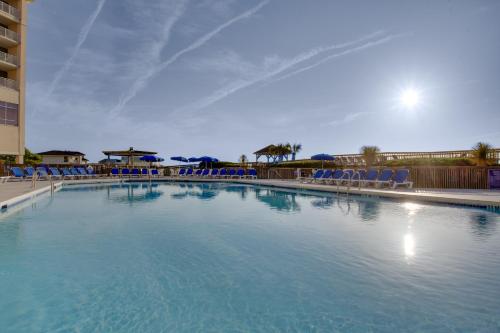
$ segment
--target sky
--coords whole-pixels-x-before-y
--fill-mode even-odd
[[[252,152],[272,143],[302,143],[303,149],[296,158],[306,158],[317,153],[357,153],[362,145],[376,145],[383,151],[424,151],[468,149],[481,140],[500,148],[500,1],[432,1],[232,0],[147,0],[39,0],[29,5],[27,48],[27,147],[36,152],[55,149],[82,151],[92,162],[104,158],[103,150],[136,148],[157,151],[161,157],[207,155],[234,162],[243,153],[253,159]],[[418,97],[417,105],[410,107],[401,101],[401,95],[412,90]]]

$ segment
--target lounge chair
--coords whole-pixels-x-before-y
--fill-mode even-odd
[[[37,166],[36,171],[38,175],[39,179],[49,179],[51,178],[47,172],[46,168],[44,167],[38,167]]]
[[[332,170],[328,169],[326,169],[321,176],[321,177],[315,179],[314,182],[323,182],[325,183],[332,179],[331,178],[333,174]]]
[[[213,168],[215,169],[212,169],[209,175],[210,177],[215,178],[219,176],[219,169],[217,168]]]
[[[148,176],[149,174],[149,172],[147,168],[142,168],[141,171],[141,175],[144,176]]]
[[[63,178],[67,178],[72,179],[76,178],[76,176],[72,174],[68,168],[64,168],[60,171],[62,171]]]
[[[331,181],[332,183],[336,183],[337,186],[341,184],[343,180],[344,172],[343,170],[337,169],[332,173]]]
[[[248,169],[248,174],[247,172],[246,178],[253,179],[257,179],[257,173],[256,169]]]
[[[363,169],[359,169],[353,174],[349,183],[349,186],[354,186],[357,182],[358,186],[361,186],[362,183],[366,177],[367,172]]]
[[[124,176],[129,176],[130,178],[130,170],[127,168],[123,168],[121,171],[121,175]]]
[[[236,169],[230,169],[228,172],[228,178],[238,177],[236,175]]]
[[[186,176],[186,169],[183,168],[179,170],[178,175],[179,177],[183,177]]]
[[[85,168],[86,171],[88,175],[95,178],[100,177],[102,177],[102,174],[96,174],[94,170],[92,168],[88,167],[89,168]]]
[[[25,178],[32,179],[35,175],[36,173],[34,168],[32,167],[25,167],[24,170],[26,174]]]
[[[375,180],[375,185],[378,187],[382,187],[385,185],[391,186],[392,182],[392,178],[394,174],[394,173],[392,169],[383,169],[380,173],[376,181]]]
[[[57,179],[63,179],[63,175],[60,172],[56,167],[49,167],[49,172],[52,178]]]
[[[317,180],[321,178],[322,177],[325,170],[321,169],[317,169],[310,177],[307,177],[303,178],[303,182],[312,182]]]
[[[364,179],[361,181],[361,185],[363,186],[367,186],[371,184],[375,184],[378,177],[378,170],[374,169],[369,169],[366,174]]]
[[[131,176],[135,177],[139,177],[140,175],[140,170],[137,168],[133,168],[131,171]]]
[[[344,171],[343,169],[343,174],[341,178],[340,183],[339,185],[344,184],[350,184],[352,178],[354,174],[355,173],[353,169],[345,169]]]
[[[199,176],[204,177],[208,177],[209,173],[210,173],[210,169],[203,169],[201,175]]]
[[[193,176],[200,177],[203,171],[203,169],[196,169],[192,175]]]
[[[189,170],[188,168],[185,175],[188,176],[192,176],[193,174],[193,169],[189,168]]]
[[[151,175],[154,177],[159,177],[159,174],[158,169],[152,169],[151,171]]]
[[[13,178],[21,181],[25,179],[25,174],[23,170],[19,167],[11,167],[10,170],[11,175],[12,173]]]
[[[228,176],[228,170],[224,168],[222,168],[219,173],[219,178],[227,178]]]
[[[112,168],[111,171],[111,176],[114,177],[120,177],[120,172],[118,168]]]
[[[241,168],[239,168],[236,173],[236,176],[241,179],[245,177],[245,170]]]
[[[413,182],[408,180],[409,174],[409,170],[407,169],[398,169],[395,174],[393,178],[392,186],[394,189],[398,186],[407,186],[408,188],[412,188],[413,186]]]

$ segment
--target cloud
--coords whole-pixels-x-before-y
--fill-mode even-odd
[[[133,85],[126,94],[122,96],[119,103],[111,109],[110,114],[111,117],[115,117],[119,115],[130,100],[134,98],[137,94],[139,92],[146,87],[147,83],[155,76],[172,64],[185,54],[193,51],[199,48],[208,42],[222,31],[241,20],[248,18],[257,12],[263,7],[269,3],[269,0],[265,0],[254,7],[237,16],[232,18],[208,33],[204,35],[185,48],[179,51],[162,63],[154,67],[148,75],[140,82]]]
[[[359,112],[355,113],[352,113],[345,115],[342,119],[331,121],[325,124],[332,126],[337,126],[346,124],[354,122],[362,116],[370,115],[376,113],[374,112]]]
[[[45,99],[49,99],[53,93],[55,89],[68,70],[73,64],[75,59],[78,55],[82,46],[86,40],[88,35],[92,28],[103,7],[107,0],[99,0],[95,9],[89,17],[80,31],[77,38],[77,42],[70,56],[63,65],[56,73],[52,81],[51,81],[44,97]]]
[[[133,83],[126,93],[121,96],[118,102],[110,111],[110,116],[114,117],[118,115],[128,103],[131,100],[144,88],[157,71],[157,68],[160,64],[161,60],[160,56],[162,51],[168,43],[170,39],[171,32],[177,21],[181,18],[185,11],[187,3],[186,1],[181,1],[176,7],[173,14],[165,21],[160,38],[150,45],[149,55],[144,59],[142,59],[143,63],[147,64],[147,68],[143,69],[139,75],[135,78]]]
[[[346,55],[389,42],[400,35],[391,35],[372,41],[369,40],[384,34],[382,31],[376,31],[353,41],[314,48],[310,50],[299,54],[292,58],[283,60],[276,56],[266,57],[262,68],[245,77],[236,79],[225,86],[215,91],[211,94],[193,103],[176,110],[173,113],[183,112],[187,110],[197,110],[205,108],[227,97],[240,90],[261,82],[274,82],[270,80],[278,75],[287,71],[294,67],[310,60],[326,52],[351,47],[339,53],[332,54],[309,66],[304,67],[284,76],[288,77],[313,68],[325,62],[334,58]],[[284,79],[281,76],[278,80]],[[358,45],[360,43],[364,44]]]

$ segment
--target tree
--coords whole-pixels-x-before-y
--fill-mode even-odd
[[[273,149],[273,155],[275,155],[273,158],[274,161],[279,160],[277,161],[282,162],[284,157],[287,161],[288,159],[288,155],[292,154],[291,153],[291,148],[289,144],[285,144],[279,143],[281,144],[277,144]]]
[[[295,161],[296,157],[296,154],[300,152],[302,149],[302,145],[297,143],[296,143],[291,146],[292,161]]]
[[[472,153],[474,162],[479,166],[487,166],[491,161],[492,163],[494,153],[492,148],[490,144],[482,142],[478,142],[473,148],[473,152]]]
[[[362,155],[364,159],[367,166],[368,167],[372,166],[375,162],[380,151],[380,149],[376,146],[365,146],[361,147],[360,152]]]
[[[42,157],[39,155],[32,153],[29,149],[25,148],[24,163],[26,165],[31,165],[40,164],[42,161]],[[0,155],[0,161],[4,162],[6,164],[15,164],[15,156],[11,155]]]
[[[239,158],[239,163],[244,164],[248,163],[248,159],[246,155],[244,154],[242,154]]]

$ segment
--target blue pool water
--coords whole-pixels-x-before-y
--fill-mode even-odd
[[[407,332],[500,332],[500,214],[479,209],[411,203],[290,191],[233,184],[170,184],[67,187],[54,195],[0,215],[0,332]]]

